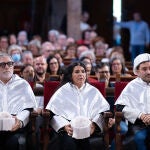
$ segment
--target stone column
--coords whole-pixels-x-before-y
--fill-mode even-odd
[[[81,37],[80,25],[81,9],[82,0],[67,0],[67,33],[68,37],[72,37],[76,40],[79,40]]]

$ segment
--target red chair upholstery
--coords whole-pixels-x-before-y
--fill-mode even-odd
[[[34,81],[28,81],[28,82],[33,90],[33,87],[34,89],[35,83]]]
[[[122,91],[129,82],[116,82],[115,85],[115,89],[114,94],[115,102],[117,99],[120,95]]]
[[[101,93],[105,98],[106,96],[106,92],[105,83],[103,82],[90,82],[90,84],[97,88]]]
[[[60,84],[60,82],[58,81],[45,81],[44,84],[44,107],[46,107],[46,106],[49,101],[51,97],[58,88]]]

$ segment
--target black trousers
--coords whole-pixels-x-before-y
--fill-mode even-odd
[[[75,139],[70,136],[65,132],[62,134],[58,136],[60,136],[60,140],[62,148],[62,150],[91,150],[90,146],[90,142],[89,142],[88,138],[84,139],[78,139],[80,140]]]
[[[27,127],[18,130],[14,132],[6,131],[0,131],[0,150],[26,150],[26,148],[27,138],[26,138],[29,131],[29,127],[28,126],[30,125],[25,126]]]
[[[0,140],[1,138],[0,143],[0,150],[19,150],[19,146],[18,137],[12,132],[0,132]]]
[[[75,139],[70,136],[65,132],[64,131],[59,133],[57,133],[53,130],[51,133],[50,138],[51,136],[48,150],[97,150],[102,149],[100,150],[105,150],[104,139],[103,141],[103,136],[95,135],[91,136],[93,137],[82,139]]]

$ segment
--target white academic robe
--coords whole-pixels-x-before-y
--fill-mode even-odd
[[[101,129],[102,131],[102,117],[100,117],[100,113],[106,111],[110,109],[110,107],[108,103],[99,91],[98,89],[88,83],[84,84],[80,89],[78,88],[74,85],[70,83],[67,83],[57,90],[51,98],[47,106],[46,105],[46,109],[50,110],[55,114],[53,118],[51,120],[51,124],[53,128],[57,131],[61,128],[68,124],[70,124],[69,121],[78,116],[82,116],[87,117],[92,121],[96,123]]]
[[[128,83],[126,87],[124,89],[121,94],[118,98],[115,104],[115,105],[119,104],[121,105],[125,105],[125,106],[122,111],[124,113],[124,117],[129,121],[132,123],[135,123],[136,119],[140,116],[141,113],[150,113],[150,84],[148,84],[141,79],[142,78],[137,77],[137,78]]]
[[[12,77],[5,85],[1,80],[0,83],[0,112],[8,112],[9,114],[16,115],[17,118],[22,121],[24,126],[28,123],[29,119],[30,112],[27,110],[25,110],[29,108],[33,108],[37,107],[37,105],[35,97],[30,85],[29,84],[27,81],[21,78],[17,75],[12,74],[14,75]]]

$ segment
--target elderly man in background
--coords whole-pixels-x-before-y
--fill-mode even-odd
[[[9,117],[15,119],[15,122],[10,130],[6,131],[4,131],[1,127],[0,136],[0,149],[5,150],[19,150],[19,146],[20,142],[16,135],[19,133],[24,134],[27,132],[26,129],[29,119],[30,111],[34,108],[36,108],[36,102],[35,97],[31,88],[27,81],[21,78],[17,75],[13,74],[14,67],[14,63],[13,60],[10,55],[4,53],[0,53],[0,103],[1,123],[9,113]],[[3,113],[3,118],[2,116]]]
[[[49,56],[54,54],[55,47],[54,46],[51,42],[46,41],[46,42],[43,43],[41,47],[41,52],[42,56],[46,58],[46,60]]]
[[[146,53],[145,53],[138,55],[134,60],[134,66],[133,70],[135,75],[137,75],[137,78],[133,80],[126,86],[117,100],[115,104],[116,104],[117,110],[122,111],[126,120],[128,120],[129,124],[128,122],[129,131],[133,131],[134,137],[134,141],[138,150],[147,150],[146,144],[146,140],[149,135],[150,123],[150,54]]]

